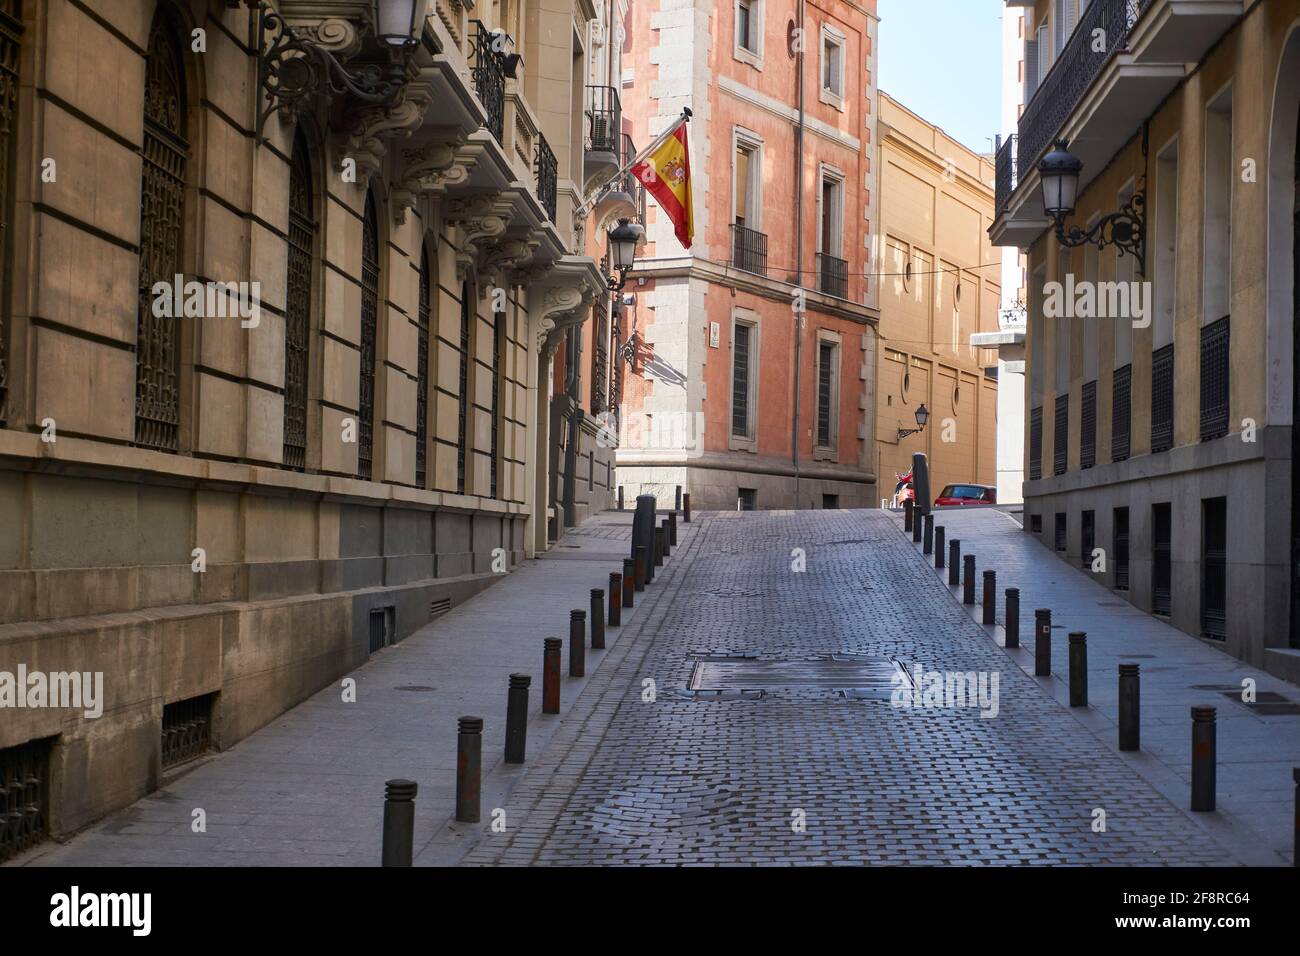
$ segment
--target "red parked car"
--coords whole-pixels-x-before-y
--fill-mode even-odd
[[[948,506],[983,505],[996,504],[996,489],[991,486],[968,484],[946,485],[934,501],[935,506]]]

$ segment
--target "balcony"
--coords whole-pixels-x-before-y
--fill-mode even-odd
[[[620,148],[622,144],[621,105],[617,90],[608,86],[590,86],[586,86],[584,176],[589,186],[618,169],[620,164]]]
[[[1070,140],[1071,150],[1084,164],[1080,192],[1100,173],[1186,75],[1185,64],[1197,62],[1242,12],[1242,0],[1091,0],[1065,46],[1026,105],[1015,136],[1009,138],[997,155],[996,217],[989,233],[996,245],[1027,247],[1050,225],[1043,211],[1036,164],[1056,139]],[[1111,38],[1099,51],[1095,37]]]
[[[539,132],[537,138],[535,165],[538,199],[551,222],[555,224],[557,208],[557,178],[558,166],[556,158],[544,135]]]
[[[761,276],[767,276],[767,235],[737,223],[732,225],[732,264],[737,268]]]
[[[505,55],[494,46],[494,36],[481,21],[474,20],[472,24],[476,30],[473,35],[472,74],[475,91],[487,115],[485,126],[492,134],[499,144],[503,142],[505,103]]]
[[[628,170],[608,184],[609,188],[601,194],[594,208],[594,222],[611,223],[624,217],[645,224],[646,202],[644,185]],[[621,150],[617,168],[628,165],[637,154],[637,147],[628,134],[620,134]]]
[[[842,299],[847,299],[848,279],[848,265],[846,261],[826,253],[816,253],[816,265],[819,282],[819,291],[831,296]]]

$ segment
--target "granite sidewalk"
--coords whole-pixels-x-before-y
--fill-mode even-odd
[[[1292,768],[1300,767],[1300,715],[1272,715],[1251,709],[1241,701],[1242,680],[1253,678],[1258,695],[1269,691],[1300,703],[1300,688],[1240,661],[1138,609],[1022,531],[1020,523],[1000,509],[936,509],[935,526],[944,526],[947,540],[960,539],[962,554],[977,555],[976,605],[966,609],[979,621],[983,570],[997,570],[997,627],[984,632],[1002,646],[1006,587],[1020,588],[1019,650],[1005,651],[1026,673],[1033,675],[1034,611],[1039,607],[1052,609],[1052,677],[1034,679],[1063,706],[1068,706],[1068,633],[1087,632],[1089,708],[1069,708],[1069,712],[1191,818],[1229,845],[1247,850],[1247,859],[1255,865],[1278,865],[1293,861],[1295,796]],[[1203,704],[1217,707],[1217,813],[1190,813],[1191,747],[1190,707]],[[1118,663],[1138,663],[1141,674],[1141,752],[1118,752]],[[915,545],[918,560],[934,563]],[[950,588],[956,601],[961,601],[960,588]],[[901,534],[902,513],[894,515]],[[947,569],[935,572],[947,582]]]
[[[506,693],[510,673],[531,673],[528,751],[530,759],[540,754],[606,656],[645,627],[666,587],[659,582],[671,577],[673,560],[623,614],[623,627],[607,629],[607,651],[587,650],[586,678],[567,677],[569,610],[589,607],[591,588],[607,588],[609,572],[619,570],[631,544],[631,511],[600,513],[566,534],[547,554],[516,567],[508,577],[371,659],[348,676],[356,680],[356,703],[344,703],[339,683],[329,686],[226,751],[212,756],[152,794],[61,844],[51,840],[14,861],[10,865],[169,865],[186,866],[377,865],[380,861],[384,780],[394,777],[417,781],[415,849],[420,864],[454,864],[463,851],[462,840],[476,826],[454,824],[457,717],[469,714],[484,717],[482,818],[487,821],[523,768],[503,764]],[[542,640],[549,636],[565,639],[560,716],[541,715]],[[195,809],[206,813],[206,833],[191,832]],[[679,547],[689,541],[695,526],[679,523]]]

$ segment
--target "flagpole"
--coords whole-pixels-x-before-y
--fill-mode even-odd
[[[627,163],[616,171],[592,192],[591,196],[575,209],[573,214],[575,218],[580,218],[605,195],[610,185],[659,147],[683,122],[688,124],[693,114],[689,107],[684,107],[677,121],[672,123],[649,145],[641,150]]]

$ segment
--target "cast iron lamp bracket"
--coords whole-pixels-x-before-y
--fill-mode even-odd
[[[1064,226],[1064,217],[1058,216],[1056,220],[1056,238],[1061,245],[1070,248],[1093,243],[1100,251],[1113,244],[1116,248],[1119,256],[1130,254],[1137,260],[1138,274],[1145,277],[1145,194],[1139,191],[1134,193],[1118,211],[1102,217],[1087,231],[1075,225],[1067,231]]]

